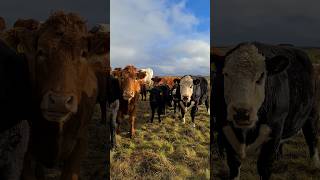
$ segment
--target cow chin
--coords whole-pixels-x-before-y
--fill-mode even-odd
[[[45,110],[43,110],[42,113],[43,116],[47,121],[52,122],[58,123],[63,125],[66,122],[70,119],[73,114],[72,112],[56,112]]]
[[[257,120],[241,121],[237,121],[233,119],[232,122],[235,128],[244,129],[250,129],[254,127],[257,121]]]
[[[123,96],[123,99],[129,102],[130,102],[133,97],[131,96]]]

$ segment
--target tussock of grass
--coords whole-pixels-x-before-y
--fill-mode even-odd
[[[129,124],[125,120],[121,135],[116,135],[118,146],[116,150],[111,153],[111,179],[186,179],[209,179],[209,155],[210,129],[209,116],[206,111],[204,106],[200,106],[199,112],[196,118],[196,128],[192,128],[190,115],[186,114],[186,124],[182,124],[178,117],[174,118],[172,109],[167,111],[167,115],[162,117],[161,123],[155,118],[153,123],[146,123],[149,118],[150,109],[149,108],[149,102],[139,101],[138,106],[136,131],[136,135],[132,140],[125,135],[129,128]]]

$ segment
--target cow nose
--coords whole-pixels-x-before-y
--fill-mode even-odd
[[[247,121],[249,120],[249,116],[250,112],[248,109],[242,108],[235,108],[234,106],[233,110],[234,108],[235,116],[234,114],[234,119],[240,121]]]
[[[77,110],[77,99],[75,95],[76,94],[55,93],[57,92],[50,91],[44,95],[42,102],[44,103],[41,103],[47,107],[43,107],[46,109],[58,111],[67,112],[74,112],[74,114]]]
[[[183,100],[186,101],[188,100],[188,96],[183,96]]]
[[[134,92],[132,91],[124,91],[123,96],[128,97],[133,97],[134,96]]]

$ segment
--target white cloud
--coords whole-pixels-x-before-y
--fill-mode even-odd
[[[113,67],[122,67],[129,64],[133,64],[140,68],[145,67],[150,67],[154,69],[156,75],[163,74],[181,75],[186,74],[209,74],[209,53],[210,49],[209,44],[209,30],[205,33],[197,32],[195,27],[199,24],[200,20],[191,12],[186,9],[186,0],[175,3],[169,0],[141,0],[137,1],[127,0],[111,0],[111,8],[110,24],[111,30],[111,63]]]

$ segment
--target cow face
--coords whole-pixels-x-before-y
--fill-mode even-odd
[[[123,99],[128,101],[129,103],[130,101],[130,100],[138,94],[140,93],[140,87],[141,83],[144,83],[141,81],[146,75],[146,73],[144,72],[139,72],[138,73],[137,68],[131,65],[127,66],[121,71],[120,79],[119,77],[120,83],[120,85],[123,92],[122,97],[123,95]]]
[[[35,91],[40,104],[42,115],[46,120],[60,124],[60,128],[73,115],[77,113],[81,102],[84,96],[95,99],[97,94],[97,81],[94,70],[88,60],[89,48],[89,38],[85,23],[81,18],[74,14],[66,14],[62,12],[56,12],[42,25],[40,29],[33,33],[34,37],[29,36],[25,36],[20,45],[23,46],[31,68],[31,78],[34,83]]]
[[[224,93],[227,106],[227,119],[233,122],[234,126],[238,128],[253,128],[258,118],[258,112],[265,98],[265,85],[267,73],[271,75],[281,72],[286,68],[288,60],[284,58],[278,58],[266,60],[264,56],[258,52],[258,49],[254,45],[246,44],[235,50],[226,57],[223,70],[224,78]]]
[[[181,78],[179,85],[180,83],[180,90],[181,100],[186,103],[188,103],[192,100],[191,99],[193,92],[194,85],[199,83],[199,81],[193,80],[191,76],[183,76],[185,77]]]

